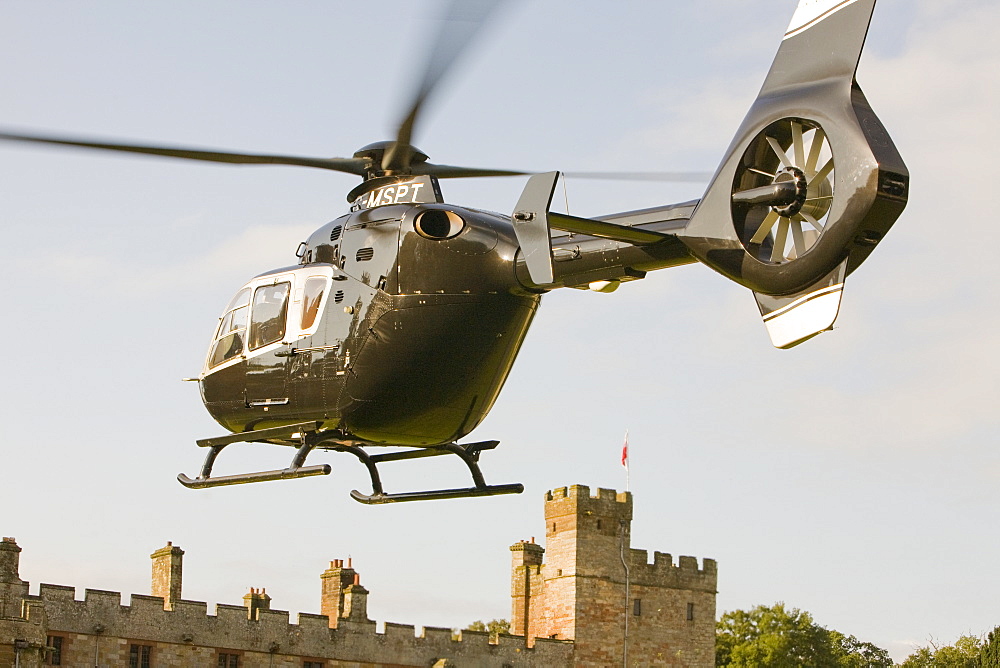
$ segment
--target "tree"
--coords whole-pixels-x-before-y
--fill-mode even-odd
[[[982,665],[988,666],[1000,664],[980,664],[981,653],[984,648],[982,639],[971,635],[966,635],[960,637],[953,645],[939,646],[933,641],[926,647],[921,647],[903,661],[900,668],[978,668]]]
[[[466,627],[466,630],[484,632],[489,631],[491,640],[495,640],[499,634],[510,634],[510,622],[505,619],[494,619],[488,622],[484,622],[481,620],[474,621]]]
[[[793,608],[787,610],[783,602],[770,606],[758,606],[749,611],[738,610],[724,614],[717,625],[716,665],[742,668],[891,668],[893,664],[886,651],[870,643],[864,643],[852,636],[829,630],[815,623],[809,613]]]
[[[980,651],[979,660],[979,666],[982,668],[991,668],[1000,666],[1000,625],[991,631],[988,636]]]

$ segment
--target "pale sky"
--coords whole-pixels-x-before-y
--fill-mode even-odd
[[[469,438],[502,442],[481,459],[488,482],[524,482],[524,495],[366,508],[347,495],[368,485],[364,469],[351,457],[320,454],[335,470],[329,477],[192,492],[175,482],[177,472],[197,473],[203,454],[194,440],[223,433],[202,408],[196,386],[179,380],[198,373],[219,311],[246,278],[294,262],[294,249],[312,230],[344,212],[355,177],[296,168],[236,167],[0,146],[0,264],[5,270],[3,348],[0,534],[18,538],[26,580],[121,591],[149,593],[149,554],[170,540],[186,549],[185,598],[237,604],[249,587],[266,587],[276,609],[319,612],[319,575],[331,559],[353,557],[377,620],[458,628],[476,619],[509,617],[509,544],[543,534],[542,497],[546,490],[573,483],[624,489],[619,447],[626,427],[632,444],[633,547],[719,560],[718,612],[779,601],[810,611],[819,623],[884,647],[900,660],[917,646],[1000,625],[998,398],[996,249],[1000,241],[992,210],[1000,101],[999,5],[985,0],[880,0],[858,79],[911,170],[909,207],[868,262],[848,280],[837,329],[788,352],[771,348],[750,292],[699,266],[656,272],[609,295],[564,290],[548,295],[493,414]],[[367,9],[355,2],[60,2],[9,0],[0,4],[0,126],[259,152],[347,156],[369,142],[388,138],[414,81],[437,4],[389,1]],[[757,92],[795,6],[794,0],[621,3],[540,0],[508,6],[436,98],[414,141],[436,163],[545,170],[713,170]],[[570,181],[570,213],[595,215],[697,198],[704,186]],[[449,202],[510,212],[524,180],[444,181]],[[385,469],[387,489],[465,485],[460,464],[429,459]],[[284,467],[287,451],[248,446],[225,451],[218,472]]]

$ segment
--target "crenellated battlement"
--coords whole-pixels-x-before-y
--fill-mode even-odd
[[[199,648],[226,648],[247,653],[270,653],[275,646],[278,656],[334,657],[339,660],[363,662],[369,665],[382,663],[428,665],[442,657],[450,657],[458,663],[477,663],[485,656],[513,666],[547,665],[568,666],[572,664],[572,643],[558,640],[539,641],[534,648],[526,648],[523,637],[503,634],[491,641],[490,633],[465,631],[456,635],[451,628],[402,624],[387,622],[379,633],[374,621],[341,618],[337,628],[331,628],[329,616],[299,612],[295,623],[287,610],[257,609],[255,619],[249,618],[247,606],[216,604],[214,614],[209,614],[209,604],[200,601],[178,600],[172,610],[164,608],[164,598],[133,593],[125,606],[121,592],[85,588],[83,599],[77,599],[75,587],[42,583],[37,594],[25,596],[24,609],[44,610],[48,632],[81,636],[97,636],[160,645],[190,648],[192,655]]]
[[[566,487],[562,487],[546,492],[545,497],[544,509],[548,535],[560,530],[581,528],[586,529],[585,517],[603,518],[608,526],[616,526],[623,521],[630,524],[632,517],[632,496],[630,492],[617,492],[613,489],[599,488],[595,495],[587,485],[574,485]],[[560,522],[560,518],[574,518],[570,525],[564,521]]]
[[[708,558],[703,559],[703,566],[699,567],[698,558],[690,556],[680,556],[675,566],[671,554],[657,551],[653,553],[653,561],[649,563],[647,550],[631,548],[630,553],[630,575],[632,582],[639,585],[691,589],[699,591],[715,591],[717,584],[717,565],[715,560]]]
[[[545,492],[545,502],[556,501],[563,499],[575,499],[583,503],[602,502],[610,502],[626,504],[631,504],[632,496],[630,492],[620,492],[607,488],[599,488],[596,495],[591,495],[589,485],[570,485]]]

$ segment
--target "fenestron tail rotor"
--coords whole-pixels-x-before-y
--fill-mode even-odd
[[[742,243],[749,253],[760,261],[779,264],[800,258],[816,245],[827,227],[834,193],[834,160],[829,141],[823,129],[817,123],[795,118],[786,118],[769,125],[748,146],[736,171],[733,187],[733,220]]]

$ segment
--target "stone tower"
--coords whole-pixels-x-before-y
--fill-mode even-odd
[[[577,485],[545,493],[546,549],[524,541],[512,546],[512,633],[525,636],[529,646],[535,637],[574,640],[574,666],[622,665],[627,653],[628,665],[714,666],[716,563],[706,558],[701,570],[695,557],[681,557],[676,566],[669,554],[655,553],[651,564],[646,551],[631,548],[632,495],[601,488],[594,497],[587,486]],[[542,552],[546,552],[547,562],[542,564]]]

